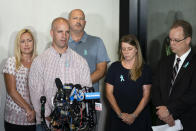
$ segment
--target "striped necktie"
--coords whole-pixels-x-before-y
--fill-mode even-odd
[[[182,60],[179,58],[178,57],[175,65],[173,68],[172,74],[171,83],[169,95],[170,95],[173,87],[173,85],[175,81],[177,74],[177,73],[179,66],[179,62]]]

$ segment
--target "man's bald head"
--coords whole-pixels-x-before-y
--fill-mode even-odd
[[[72,10],[69,14],[69,17],[70,31],[72,35],[75,34],[79,35],[78,34],[82,35],[84,34],[84,30],[86,23],[84,12],[80,9],[76,9]]]
[[[82,13],[85,19],[85,15],[83,11],[84,10],[79,9],[76,9],[72,10],[69,14],[69,19],[70,19],[73,13],[78,12]]]
[[[68,20],[62,17],[57,17],[59,18],[55,18],[52,23],[51,28],[51,30],[54,30],[57,24],[62,23],[66,23],[69,27],[69,23]]]
[[[59,17],[55,19],[54,19],[52,23],[50,33],[53,39],[53,40],[52,44],[55,50],[60,53],[64,53],[68,46],[69,36],[70,31],[70,27],[68,22],[69,21],[64,18],[60,17]]]

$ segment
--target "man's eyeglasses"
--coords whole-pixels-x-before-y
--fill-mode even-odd
[[[173,41],[174,43],[178,43],[186,39],[187,37],[188,39],[188,36],[180,40],[176,39],[171,39],[168,37],[167,36],[167,41],[168,43]]]

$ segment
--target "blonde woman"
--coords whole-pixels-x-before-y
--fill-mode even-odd
[[[31,64],[36,55],[36,47],[35,40],[32,33],[29,29],[22,29],[22,30],[18,32],[15,43],[15,53],[14,57],[9,57],[3,69],[5,83],[7,92],[5,110],[5,131],[11,131],[15,130],[24,131],[34,131],[35,129],[35,112],[32,106],[29,93],[28,80],[28,75]]]
[[[147,105],[149,100],[152,77],[151,75],[151,71],[147,65],[143,62],[141,50],[137,38],[133,35],[127,35],[122,37],[119,47],[120,47],[120,61],[115,62],[109,67],[105,82],[106,82],[106,96],[112,108],[111,113],[110,130],[113,131],[152,131],[151,126],[150,113]]]

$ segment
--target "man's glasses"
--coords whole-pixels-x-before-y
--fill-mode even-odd
[[[167,36],[167,41],[168,43],[173,41],[174,43],[178,43],[186,39],[187,37],[188,39],[188,36],[180,40],[176,39],[171,39],[168,37]]]

